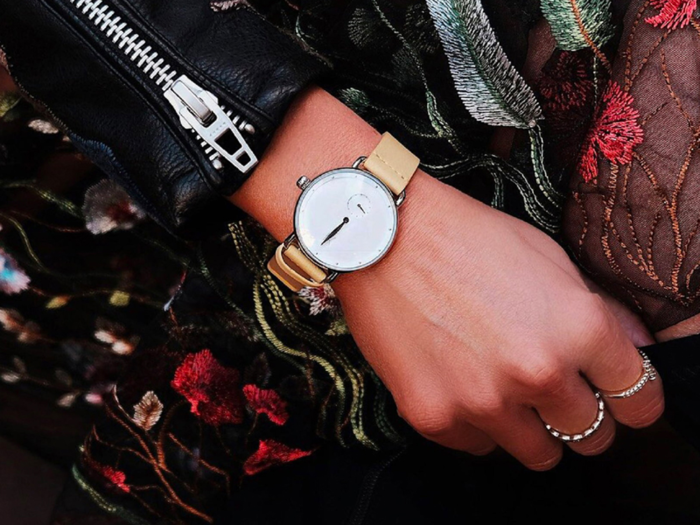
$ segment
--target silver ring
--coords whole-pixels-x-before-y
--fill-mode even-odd
[[[545,427],[551,435],[563,442],[572,443],[579,442],[589,437],[601,427],[605,414],[605,405],[600,393],[596,391],[595,395],[598,405],[596,418],[589,428],[580,433],[574,434],[567,434],[560,431],[545,423]]]
[[[631,397],[640,391],[649,381],[653,381],[657,379],[657,373],[647,355],[641,350],[638,351],[643,360],[642,365],[642,373],[638,380],[630,387],[621,391],[601,391],[602,396],[609,399],[623,399]]]

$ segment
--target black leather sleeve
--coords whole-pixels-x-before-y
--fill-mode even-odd
[[[212,95],[257,157],[261,155],[294,96],[327,68],[323,61],[245,6],[216,13],[205,0],[0,0],[0,43],[12,75],[25,94],[62,126],[77,146],[113,179],[122,184],[142,208],[171,232],[182,234],[226,202],[221,196],[233,193],[255,169],[242,170],[223,159],[217,161],[200,134],[184,127],[181,116],[165,95],[165,88],[182,74]],[[233,133],[227,133],[227,151],[239,147]]]

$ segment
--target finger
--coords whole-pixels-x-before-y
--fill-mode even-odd
[[[568,444],[571,449],[577,453],[586,456],[591,456],[600,454],[607,450],[612,444],[615,438],[616,428],[615,420],[611,417],[610,413],[606,411],[602,422],[599,428],[587,438],[578,442]]]
[[[558,464],[561,459],[563,452],[562,444],[549,434],[535,411],[523,406],[518,406],[511,409],[501,417],[475,424],[493,438],[495,442],[524,465],[532,470],[541,471],[549,470]]]
[[[420,435],[443,446],[477,455],[485,455],[493,451],[496,447],[496,443],[486,434],[469,423],[462,417],[457,417],[457,412],[450,410],[434,410],[430,416],[416,417],[404,417],[400,410],[397,410],[398,415],[403,419]]]
[[[642,364],[643,360],[638,351],[611,315],[605,317],[604,325],[598,328],[599,336],[592,339],[592,343],[583,353],[581,371],[596,389],[612,392],[622,391],[629,388],[639,380],[643,372]],[[663,411],[664,403],[661,381],[657,379],[656,381],[649,381],[640,392],[629,398],[618,400],[605,399],[611,414],[620,423],[637,428],[650,425],[659,418]]]
[[[647,379],[642,388],[630,397],[622,398],[614,398],[606,397],[605,401],[609,411],[621,423],[633,428],[642,428],[651,424],[657,420],[662,414],[664,410],[664,402],[663,387],[661,379],[655,371],[656,376],[655,380]],[[628,389],[632,386],[628,384]]]
[[[565,379],[558,391],[541,397],[534,407],[541,419],[559,432],[568,435],[573,436],[582,434],[593,426],[598,417],[600,400],[591,389],[590,385],[579,374],[575,374],[571,378]],[[565,443],[573,450],[583,455],[591,455],[600,454],[610,446],[614,440],[615,430],[614,422],[609,415],[590,436],[576,443]]]

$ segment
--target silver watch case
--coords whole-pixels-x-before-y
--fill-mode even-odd
[[[297,247],[313,262],[328,273],[324,283],[329,283],[336,279],[341,272],[329,269],[315,257],[307,251],[299,241],[296,231],[296,223],[297,209],[302,196],[300,194],[294,214],[295,221],[295,231],[288,236],[284,241],[285,249],[292,245]],[[303,194],[307,189],[317,181],[335,172],[349,169],[345,167],[325,172],[312,180],[305,176],[300,177],[297,181],[297,185]],[[382,185],[390,194],[394,195],[385,184],[370,172],[361,168],[362,164],[367,157],[361,156],[354,162],[350,168],[362,171]],[[406,194],[404,189],[398,196],[394,196],[394,202],[398,210],[405,200]],[[376,264],[377,260],[366,266],[367,267]]]

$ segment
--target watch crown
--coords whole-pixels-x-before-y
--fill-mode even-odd
[[[303,190],[307,187],[310,182],[310,180],[305,176],[301,176],[297,181],[297,186],[302,190]]]

